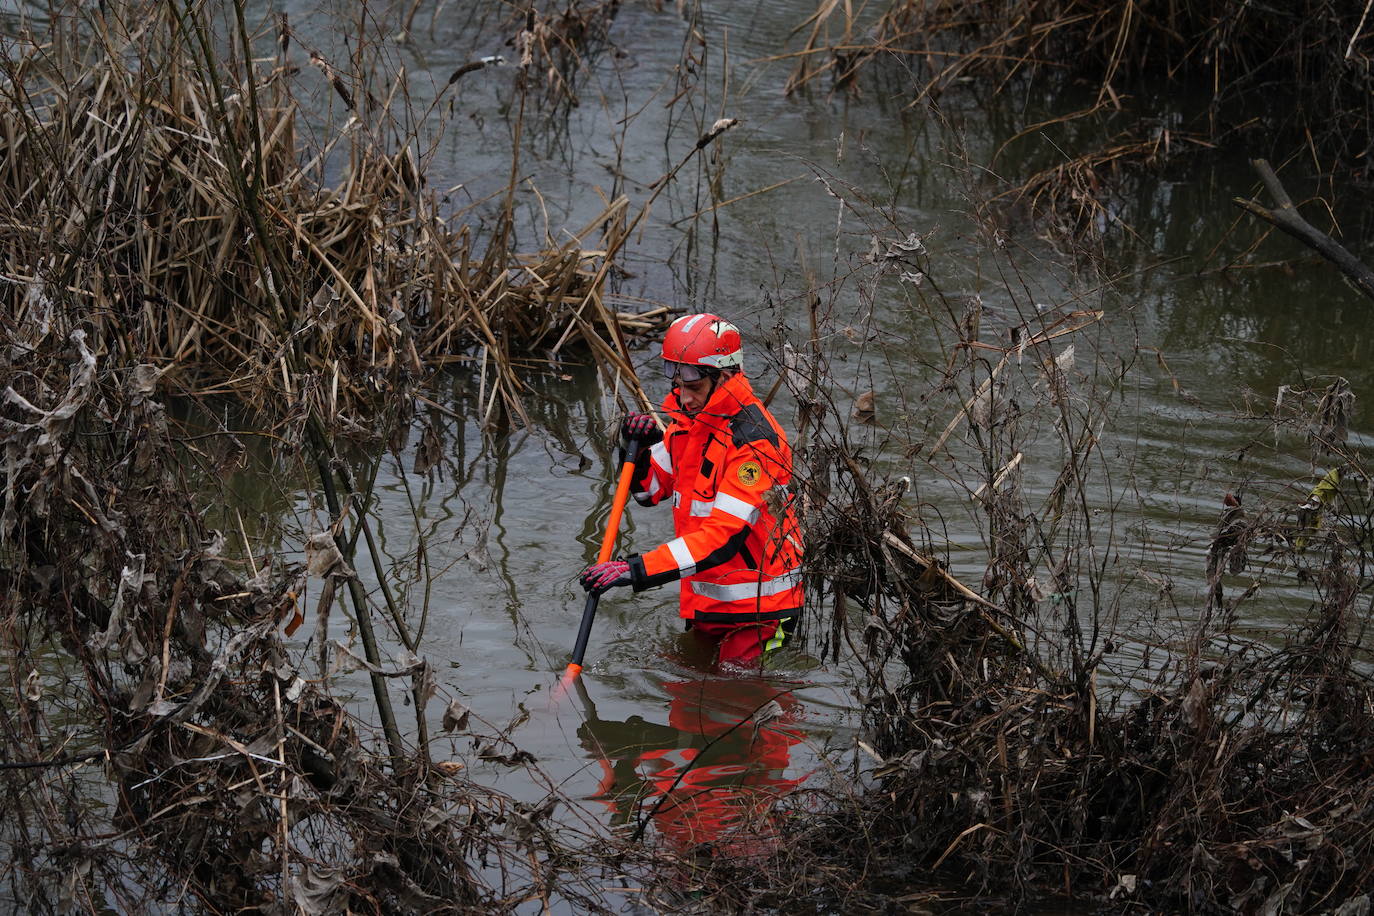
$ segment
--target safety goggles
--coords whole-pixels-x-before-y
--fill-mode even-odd
[[[663,373],[665,378],[671,381],[694,382],[713,376],[720,371],[711,368],[665,360],[663,364]]]

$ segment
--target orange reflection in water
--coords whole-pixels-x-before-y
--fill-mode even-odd
[[[608,805],[612,824],[640,824],[646,820],[672,845],[684,851],[709,849],[719,854],[750,857],[772,852],[776,842],[775,802],[800,785],[809,774],[787,777],[792,748],[804,739],[797,725],[804,711],[789,683],[758,676],[733,676],[721,674],[664,683],[668,704],[666,724],[652,723],[635,714],[624,721],[601,720],[584,692],[588,717],[578,728],[579,742],[600,765],[603,773],[594,799]]]

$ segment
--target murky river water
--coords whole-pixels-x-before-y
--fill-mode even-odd
[[[869,84],[859,96],[782,94],[791,61],[767,61],[814,6],[807,2],[709,2],[692,24],[703,40],[691,41],[681,15],[626,3],[611,30],[614,45],[579,82],[580,105],[546,123],[529,111],[521,164],[522,247],[531,250],[598,215],[613,188],[636,204],[718,116],[742,119],[722,143],[719,201],[789,182],[718,209],[716,221],[678,222],[712,203],[696,162],[679,174],[631,245],[615,302],[717,310],[748,331],[757,388],[768,390],[777,373],[764,341],[806,337],[806,273],[814,273],[835,326],[861,332],[833,339],[838,402],[873,387],[880,427],[866,432],[888,470],[913,476],[913,500],[940,513],[954,572],[976,586],[985,565],[978,516],[953,468],[902,458],[910,434],[941,430],[952,417],[947,401],[925,398],[941,355],[897,296],[840,283],[871,239],[923,235],[932,276],[954,297],[982,297],[989,325],[1015,316],[1005,279],[978,268],[979,234],[966,214],[1000,140],[1040,117],[1031,101],[1008,93],[993,111],[949,97],[939,117]],[[590,645],[583,693],[549,709],[549,693],[568,658],[583,601],[574,576],[595,553],[609,498],[616,403],[591,368],[568,363],[529,373],[531,427],[485,436],[476,422],[434,412],[448,460],[429,480],[412,474],[413,455],[383,459],[374,518],[385,550],[410,577],[409,607],[427,620],[421,652],[438,670],[443,694],[460,699],[490,734],[519,718],[510,740],[536,757],[544,778],[478,759],[466,737],[435,744],[435,757],[457,757],[480,780],[525,799],[542,798],[552,785],[607,824],[630,822],[686,769],[694,784],[726,786],[695,824],[667,818],[659,825],[668,839],[691,841],[751,803],[820,773],[827,750],[853,755],[857,724],[849,667],[792,651],[763,679],[711,674],[680,631],[672,589],[605,598]],[[1014,227],[1028,299],[1100,309],[1121,353],[1143,352],[1113,392],[1119,407],[1104,440],[1106,480],[1088,494],[1095,503],[1117,506],[1118,600],[1126,604],[1171,579],[1173,607],[1197,607],[1208,536],[1224,492],[1245,480],[1268,492],[1312,474],[1301,450],[1257,423],[1235,420],[1249,399],[1262,410],[1285,385],[1324,385],[1324,376],[1345,375],[1359,398],[1369,390],[1370,308],[1327,267],[1281,239],[1265,242],[1256,260],[1303,259],[1291,266],[1205,273],[1246,249],[1258,233],[1228,202],[1252,193],[1254,180],[1239,149],[1220,165],[1134,183],[1126,211],[1142,242],[1111,266],[1127,279],[1106,293],[1058,268],[1027,226]],[[506,184],[510,167],[513,72],[508,66],[470,74],[437,106],[446,122],[427,176],[476,222],[492,217],[486,198]],[[387,45],[422,109],[431,85],[471,59],[504,53],[499,4],[449,4],[432,20],[422,11],[406,44]],[[1255,627],[1273,625],[1306,605],[1308,594],[1277,575],[1251,607]],[[670,536],[668,513],[630,509],[621,542],[625,550],[646,550]],[[1028,450],[1023,487],[1042,498],[1052,485],[1059,460],[1053,439]],[[784,713],[766,732],[740,731],[703,748],[749,712],[777,697]],[[292,21],[307,41],[338,50],[326,15],[292,9]],[[461,373],[440,400],[460,417],[475,417],[475,380]],[[367,684],[355,673],[340,679],[367,719]],[[1367,402],[1357,399],[1351,434],[1360,446],[1371,419]],[[778,417],[795,430],[796,406],[782,393]],[[1046,161],[1046,146],[1021,143],[1016,156]],[[700,83],[702,93],[668,105],[685,81]],[[1022,159],[1001,158],[995,168],[1015,175]],[[643,375],[652,396],[661,396],[651,364]],[[428,718],[437,729],[444,702],[436,699]],[[344,622],[330,636],[347,640]]]

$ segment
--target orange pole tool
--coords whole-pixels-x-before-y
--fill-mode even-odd
[[[596,562],[602,564],[611,558],[624,508],[626,504],[640,444],[636,439],[628,443],[626,459],[620,470],[616,491],[612,503],[610,514]],[[592,591],[587,597],[571,661],[567,666],[560,682],[558,690],[561,695],[581,673],[588,639],[599,601],[599,595]]]

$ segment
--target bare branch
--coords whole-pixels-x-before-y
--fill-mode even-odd
[[[1234,198],[1233,203],[1255,216],[1278,228],[1311,248],[1336,265],[1364,295],[1374,299],[1374,272],[1338,242],[1306,221],[1299,213],[1277,176],[1265,159],[1255,159],[1251,163],[1260,176],[1276,205],[1270,209],[1251,199]]]

